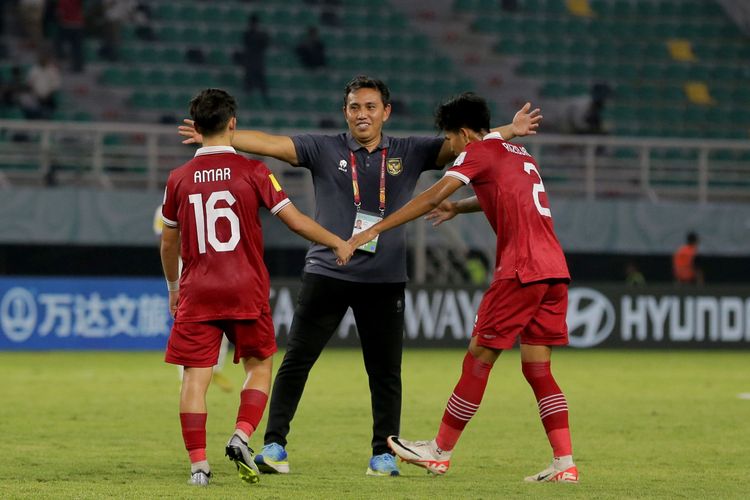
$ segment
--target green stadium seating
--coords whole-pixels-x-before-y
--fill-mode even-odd
[[[541,95],[551,99],[561,99],[576,95],[596,81],[607,83],[616,90],[606,117],[614,133],[692,135],[707,120],[716,125],[711,132],[724,137],[748,137],[745,125],[737,127],[736,112],[728,111],[728,105],[746,105],[750,96],[750,45],[715,3],[696,0],[589,0],[595,15],[589,18],[578,17],[567,11],[563,0],[519,0],[520,10],[509,12],[490,7],[480,0],[454,0],[454,10],[474,15],[473,28],[480,32],[495,35],[494,49],[501,55],[520,57],[516,70],[521,76],[539,79]],[[689,105],[684,87],[687,82],[705,83],[712,100],[701,106]],[[686,40],[696,59],[691,61],[673,60],[667,43],[674,39]],[[651,104],[650,110],[638,106],[645,101]],[[726,116],[734,116],[734,130],[731,122]],[[674,117],[689,118],[686,123]]]

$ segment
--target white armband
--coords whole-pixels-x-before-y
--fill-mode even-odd
[[[172,292],[175,291],[179,291],[179,278],[178,280],[172,281],[166,280],[167,286],[168,291]]]

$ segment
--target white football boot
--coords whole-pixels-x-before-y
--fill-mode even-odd
[[[436,475],[441,475],[445,474],[450,466],[451,451],[442,450],[436,446],[435,440],[427,441],[410,441],[404,440],[396,436],[388,436],[387,442],[392,451],[403,461],[409,463],[425,468],[427,471]]]

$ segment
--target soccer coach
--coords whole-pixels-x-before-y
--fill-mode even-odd
[[[366,474],[378,476],[398,476],[399,470],[386,442],[387,435],[399,435],[401,404],[401,370],[407,254],[404,226],[385,233],[356,252],[347,266],[338,266],[332,253],[322,245],[313,244],[307,253],[301,289],[289,334],[286,352],[274,382],[263,449],[255,458],[262,472],[288,473],[287,436],[310,370],[348,309],[353,311],[369,381],[373,419],[372,455]],[[311,171],[315,192],[315,221],[344,240],[351,237],[356,226],[367,227],[406,204],[411,198],[420,174],[427,170],[438,170],[456,158],[443,137],[392,137],[382,134],[382,127],[391,114],[390,89],[380,80],[358,75],[345,86],[343,110],[349,131],[335,135],[305,134],[292,137],[268,134],[260,131],[236,131],[231,146],[256,155],[269,156]],[[541,115],[527,103],[515,116],[512,124],[493,129],[506,140],[536,132]],[[179,128],[185,143],[199,143],[203,139],[194,129],[190,120],[185,120],[186,125]]]

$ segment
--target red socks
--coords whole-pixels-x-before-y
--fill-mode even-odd
[[[191,463],[193,463],[206,460],[206,427],[207,413],[180,413],[180,419],[184,443],[189,454]]]
[[[467,352],[463,364],[462,375],[447,404],[436,440],[437,447],[448,452],[453,449],[468,421],[474,416],[480,405],[488,380],[492,365],[480,361]],[[555,457],[573,455],[568,420],[568,407],[565,397],[551,374],[549,362],[537,362],[535,363],[522,363],[523,374],[533,390],[537,401],[541,418]]]
[[[447,404],[436,440],[437,446],[443,450],[448,451],[453,449],[467,423],[474,415],[478,409],[485,390],[492,365],[478,360],[468,351],[463,362],[462,374]]]
[[[180,419],[184,443],[189,454],[191,463],[206,461],[206,429],[207,413],[180,413]],[[251,389],[241,391],[240,398],[240,405],[237,418],[236,428],[242,431],[249,437],[257,427],[262,417],[268,397],[263,391]]]
[[[550,371],[550,362],[537,362],[533,363],[522,363],[522,370],[525,377],[534,392],[538,404],[540,416],[552,448],[555,457],[572,455],[572,447],[569,429],[568,416],[568,407],[565,397],[556,383]]]
[[[242,430],[249,438],[258,426],[264,412],[268,398],[267,394],[261,391],[254,389],[246,389],[241,391],[240,396],[240,404],[236,424],[236,429]]]

